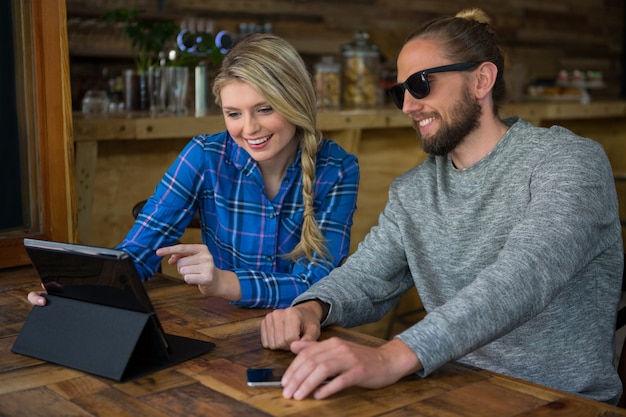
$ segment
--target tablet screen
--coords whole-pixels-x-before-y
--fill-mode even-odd
[[[152,313],[154,309],[129,255],[122,251],[111,249],[26,238],[23,242],[27,252],[47,292],[59,296],[69,298],[131,310]]]

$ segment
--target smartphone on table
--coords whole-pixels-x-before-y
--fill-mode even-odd
[[[281,387],[280,381],[286,370],[286,368],[251,368],[247,370],[247,385],[251,387]]]
[[[251,387],[282,387],[280,382],[287,368],[249,368],[247,371],[247,385]],[[322,382],[324,384],[329,382],[335,377],[330,377]]]

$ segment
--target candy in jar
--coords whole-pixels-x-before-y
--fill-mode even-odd
[[[340,64],[334,61],[332,56],[323,56],[321,61],[315,64],[315,73],[314,78],[317,95],[317,103],[318,107],[327,108],[336,108],[340,106],[341,96],[340,86],[341,86]]]
[[[377,46],[370,43],[368,33],[364,32],[356,32],[354,42],[346,44],[342,47],[343,64],[342,77],[342,98],[343,106],[349,108],[362,108],[373,107],[377,104],[378,96],[378,79],[379,51]]]

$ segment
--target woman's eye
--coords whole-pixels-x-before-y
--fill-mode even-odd
[[[231,118],[235,118],[239,116],[241,114],[238,112],[226,112],[226,117]]]
[[[264,107],[257,110],[261,113],[271,113],[273,110],[273,108],[271,107]]]

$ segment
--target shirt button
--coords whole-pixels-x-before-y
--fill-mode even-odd
[[[284,184],[285,183],[289,183],[290,179],[286,177],[283,179]]]
[[[273,213],[271,213],[269,216],[270,219],[273,219],[277,216]]]
[[[268,255],[267,257],[266,255],[266,260],[268,261],[272,261],[273,257]]]

